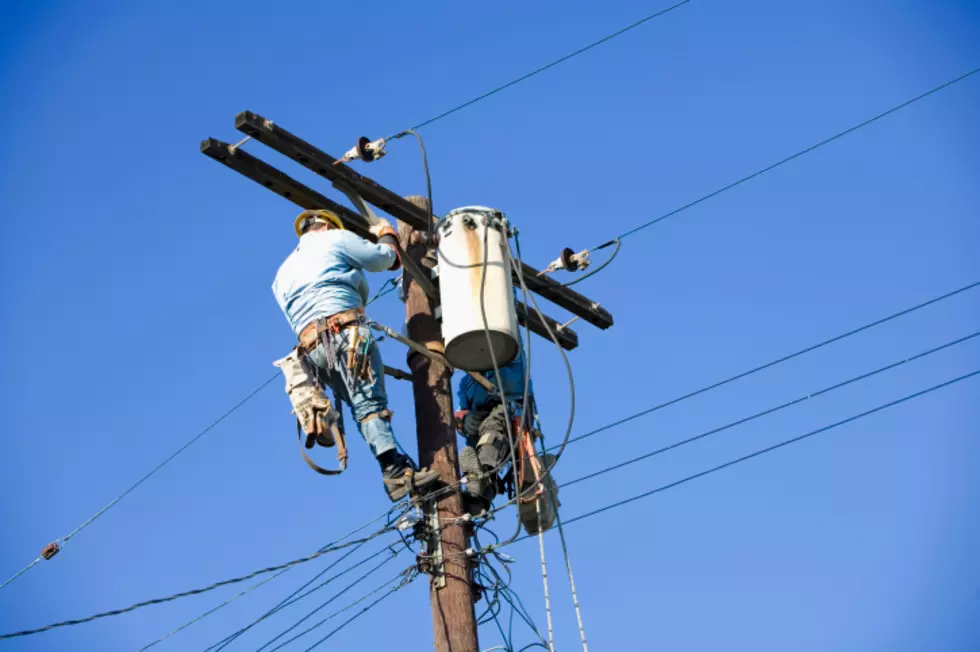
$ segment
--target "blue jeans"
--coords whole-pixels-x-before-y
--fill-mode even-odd
[[[368,326],[361,325],[355,328],[359,336],[370,341],[369,353],[372,378],[353,378],[347,367],[348,352],[353,343],[354,327],[347,327],[337,334],[331,333],[328,341],[332,355],[332,364],[328,369],[328,357],[325,353],[323,341],[308,356],[321,374],[318,380],[331,388],[338,399],[349,404],[359,432],[371,449],[375,457],[397,448],[390,422],[385,418],[375,418],[363,423],[364,418],[387,409],[387,398],[384,382],[384,366],[379,349]]]

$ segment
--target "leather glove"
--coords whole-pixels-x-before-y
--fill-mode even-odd
[[[463,416],[460,429],[461,433],[467,438],[477,439],[479,435],[480,423],[486,418],[486,414],[480,411],[469,411]]]
[[[384,232],[390,232],[397,235],[392,226],[391,223],[386,220],[381,218],[377,218],[377,221],[370,225],[369,230],[370,233],[380,240],[381,236],[386,234]]]

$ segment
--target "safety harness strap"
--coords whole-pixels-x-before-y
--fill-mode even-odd
[[[327,469],[320,466],[308,456],[305,450],[304,439],[304,432],[299,421],[297,419],[297,431],[301,454],[304,460],[310,468],[322,475],[340,475],[347,467],[347,463],[348,455],[344,433],[339,429],[335,423],[331,426],[330,431],[336,444],[339,469]]]

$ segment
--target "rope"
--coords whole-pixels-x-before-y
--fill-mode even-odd
[[[431,124],[496,94],[506,89],[560,64],[621,35],[651,20],[663,15],[688,3],[691,0],[684,0],[672,6],[649,15],[621,29],[571,53],[549,63],[503,85],[497,87],[485,93],[426,120],[412,127],[413,131]],[[396,136],[390,136],[385,140],[390,140]]]
[[[588,652],[588,645],[579,602],[566,541],[564,530],[557,506],[554,506],[559,535],[565,563],[569,580],[572,599],[583,649],[584,652]],[[549,492],[552,501],[554,501],[554,496]]]
[[[182,446],[176,451],[146,474],[117,497],[67,535],[58,540],[59,548],[63,548],[66,543],[86,527],[103,515],[170,462],[182,453],[246,403],[279,376],[277,372],[217,419]],[[42,558],[38,557],[23,569],[0,585],[1,590],[36,565]]]
[[[239,583],[267,573],[285,569],[308,562],[325,554],[349,547],[365,541],[369,541],[388,530],[384,529],[364,539],[356,540],[335,546],[323,548],[313,554],[284,563],[255,571],[243,576],[217,582],[201,588],[189,590],[163,597],[144,601],[122,608],[95,614],[87,617],[54,623],[39,628],[21,631],[0,635],[0,640],[33,635],[62,627],[78,625],[104,618],[124,614],[148,606],[166,603],[189,596],[202,594],[221,587]]]
[[[538,535],[542,572],[542,576],[544,595],[548,634],[548,642],[550,652],[555,652],[555,648],[549,586],[547,574],[547,567],[545,555],[545,549],[543,536],[544,530],[541,518],[540,500],[536,499],[535,504],[537,515]]]
[[[712,384],[623,418],[615,422],[600,427],[568,440],[569,444],[585,439],[635,419],[676,404],[775,366],[883,324],[960,294],[980,285],[978,281],[921,303],[815,344]]]
[[[934,94],[979,72],[980,68],[976,68],[879,114],[785,158],[680,207],[620,234],[616,239],[622,239],[651,226],[755,178],[828,144]],[[611,241],[593,248],[598,249],[609,245]]]
[[[659,449],[650,452],[564,483],[564,487],[569,487],[578,483],[610,472],[653,457],[757,419],[780,411],[852,384],[872,377],[914,361],[953,347],[980,336],[980,331],[972,334],[857,376],[768,409]]]

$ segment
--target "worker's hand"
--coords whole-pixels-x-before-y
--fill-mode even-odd
[[[384,219],[378,217],[377,221],[370,225],[369,232],[379,240],[383,235],[392,234],[397,237],[397,233],[392,226],[391,223]]]
[[[465,437],[473,439],[478,438],[480,425],[487,416],[477,411],[468,411],[464,416],[461,423],[460,431]]]

